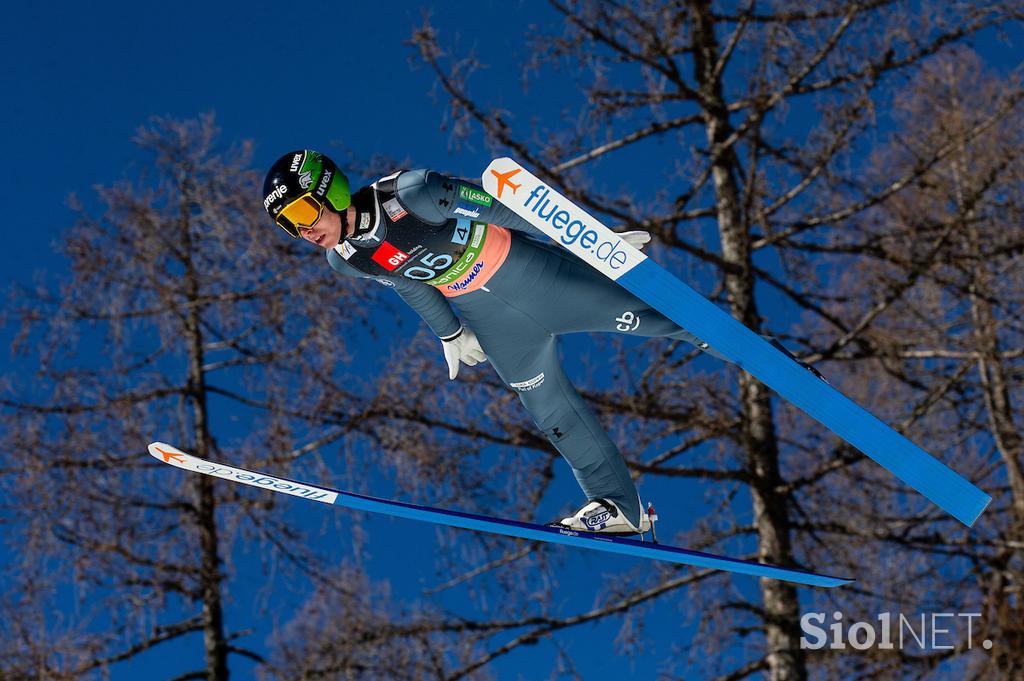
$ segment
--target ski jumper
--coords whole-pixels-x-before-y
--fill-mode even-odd
[[[557,336],[568,333],[606,331],[646,337],[667,337],[684,340],[715,356],[723,358],[704,343],[557,245],[536,241],[528,235],[547,238],[476,184],[425,170],[399,172],[374,183],[375,214],[368,233],[346,239],[326,254],[332,268],[345,275],[373,279],[395,290],[443,341],[459,335],[462,326],[455,313],[474,331],[486,356],[504,383],[514,390],[539,428],[569,464],[588,499],[605,498],[615,502],[633,524],[639,523],[640,500],[622,455],[568,379],[558,359]]]

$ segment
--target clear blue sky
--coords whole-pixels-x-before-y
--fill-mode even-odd
[[[9,29],[0,48],[5,66],[0,75],[5,104],[0,112],[5,160],[2,179],[6,195],[20,197],[7,205],[8,234],[14,238],[3,251],[3,274],[19,278],[28,265],[48,263],[50,240],[69,220],[62,200],[73,191],[85,199],[94,184],[117,181],[137,155],[129,138],[152,115],[191,117],[203,112],[214,111],[226,142],[248,138],[256,141],[256,165],[263,167],[287,149],[304,146],[337,151],[348,148],[361,157],[381,153],[476,173],[488,162],[483,144],[457,161],[448,152],[447,136],[437,133],[443,110],[428,93],[434,83],[429,70],[410,68],[411,48],[403,44],[423,16],[420,2],[392,2],[378,7],[368,3],[214,3],[180,2],[143,5],[132,3],[13,5],[4,18]],[[518,72],[522,33],[530,17],[516,10],[518,0],[502,3],[485,1],[431,13],[443,36],[508,66],[510,75]],[[517,82],[506,88],[515,96]]]

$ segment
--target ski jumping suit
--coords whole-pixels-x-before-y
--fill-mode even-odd
[[[704,343],[557,245],[540,242],[526,235],[544,235],[484,191],[478,184],[424,170],[411,170],[386,177],[373,184],[376,214],[360,227],[360,236],[346,239],[326,253],[331,267],[345,275],[374,279],[394,290],[415,310],[442,341],[456,337],[462,328],[451,307],[455,307],[467,327],[474,331],[484,352],[504,383],[515,391],[535,422],[569,464],[588,499],[605,498],[615,502],[634,526],[639,523],[640,509],[638,495],[622,456],[568,379],[558,361],[556,336],[567,333],[604,331],[649,337],[667,337],[684,340],[721,358]],[[541,204],[539,213],[554,211],[556,207]]]

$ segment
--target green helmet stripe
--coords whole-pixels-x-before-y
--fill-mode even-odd
[[[340,170],[336,170],[325,196],[328,201],[335,210],[340,212],[348,208],[351,202],[350,189],[347,177]]]

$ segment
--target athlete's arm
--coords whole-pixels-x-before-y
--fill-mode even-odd
[[[397,179],[398,198],[404,206],[426,222],[440,226],[452,218],[465,218],[497,225],[543,238],[543,233],[484,191],[478,183],[454,178],[432,171],[419,169],[403,172]]]
[[[371,277],[361,272],[351,265],[334,250],[330,248],[327,252],[327,259],[333,269],[343,275],[361,278],[375,279],[383,285],[393,289],[424,321],[439,338],[443,339],[451,337],[459,332],[461,325],[444,296],[434,287],[399,276],[387,276]]]

